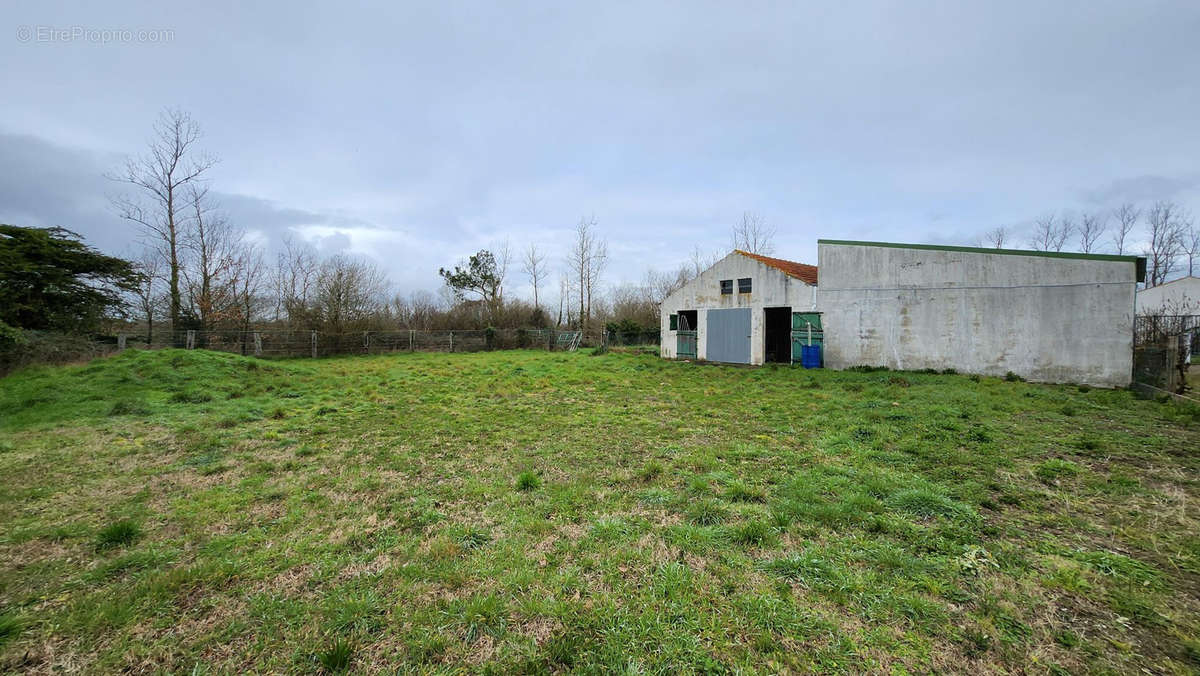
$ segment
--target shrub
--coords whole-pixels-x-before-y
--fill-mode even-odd
[[[519,474],[516,480],[516,490],[526,492],[537,489],[542,484],[540,479],[533,471],[526,471]]]
[[[1023,378],[1012,371],[1007,371],[1003,379],[1008,382],[1021,382],[1025,380]]]
[[[104,527],[98,534],[97,543],[98,549],[106,549],[121,546],[129,545],[139,538],[141,534],[140,525],[130,520],[121,520]]]
[[[351,643],[343,638],[338,638],[326,649],[318,652],[316,656],[318,662],[323,669],[330,673],[338,673],[347,670],[352,659],[354,649]]]

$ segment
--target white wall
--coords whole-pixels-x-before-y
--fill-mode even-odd
[[[1009,370],[1032,381],[1073,382],[1122,387],[1130,382],[1132,369],[1132,332],[1136,271],[1135,258],[1071,258],[972,251],[818,242],[820,281],[818,300],[825,332],[825,364],[833,369],[875,364],[897,369],[953,368],[961,372],[1004,376]]]
[[[1137,292],[1137,314],[1200,314],[1200,277],[1191,276],[1179,279]]]
[[[669,296],[660,306],[660,355],[665,358],[676,358],[677,332],[669,330],[669,315],[684,310],[697,310],[697,358],[703,360],[707,357],[706,310],[713,309],[751,307],[751,364],[763,364],[765,360],[764,335],[764,308],[790,306],[795,312],[812,310],[815,302],[814,288],[776,268],[735,252],[723,258],[696,278]],[[752,278],[752,293],[740,295],[737,290],[737,278]],[[734,280],[734,294],[721,295],[719,281],[727,279]]]

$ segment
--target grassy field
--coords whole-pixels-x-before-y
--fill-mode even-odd
[[[82,366],[28,370],[0,381],[0,669],[229,673],[238,671],[751,672],[1196,672],[1200,662],[1200,412],[1115,391],[939,374],[748,369],[662,361],[652,355],[521,352],[400,355],[269,362],[200,351],[129,352]]]

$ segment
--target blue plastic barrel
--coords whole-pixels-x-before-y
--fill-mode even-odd
[[[801,361],[802,367],[806,369],[817,368],[821,367],[821,345],[818,344],[802,346],[801,351]]]

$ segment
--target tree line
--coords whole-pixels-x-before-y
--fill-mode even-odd
[[[384,271],[372,260],[344,254],[323,255],[304,241],[286,237],[273,259],[218,207],[213,198],[208,177],[217,160],[200,149],[201,130],[193,118],[181,110],[166,110],[158,117],[147,149],[108,177],[130,189],[111,201],[118,216],[138,227],[144,247],[132,257],[135,283],[126,292],[125,316],[145,327],[148,340],[163,323],[173,329],[242,330],[266,324],[293,329],[338,332],[393,329],[574,328],[594,331],[603,327],[658,331],[658,303],[716,259],[694,251],[692,261],[667,274],[650,269],[641,283],[624,283],[606,293],[604,279],[609,261],[608,244],[594,217],[581,218],[573,229],[569,251],[557,268],[538,243],[529,243],[515,255],[508,241],[479,251],[453,266],[437,270],[445,285],[437,292],[395,293]],[[733,230],[735,247],[769,253],[774,231],[749,212]],[[520,274],[532,290],[532,300],[506,296],[505,285]]]
[[[452,266],[437,269],[444,284],[437,292],[421,290],[406,294],[396,292],[384,271],[372,260],[345,254],[324,255],[302,240],[286,237],[273,258],[215,203],[208,177],[217,160],[200,149],[201,127],[185,111],[166,110],[158,118],[145,153],[132,158],[108,177],[129,189],[111,201],[116,214],[137,227],[143,247],[125,260],[98,253],[67,229],[2,226],[0,238],[6,245],[0,257],[0,330],[3,326],[80,332],[95,331],[103,319],[119,318],[137,324],[150,342],[164,324],[171,330],[243,330],[266,326],[337,333],[389,329],[575,328],[594,332],[604,328],[630,333],[659,330],[659,303],[717,261],[718,256],[694,247],[688,260],[673,270],[647,269],[641,280],[606,287],[604,276],[610,261],[607,241],[594,217],[581,218],[572,230],[568,253],[557,263],[533,241],[515,251],[507,241],[483,249]],[[1127,203],[1110,212],[1053,213],[1035,220],[1026,244],[1035,250],[1128,253],[1137,245],[1148,260],[1146,286],[1157,286],[1183,270],[1192,275],[1200,246],[1200,231],[1186,212],[1174,202],[1160,201],[1147,207]],[[730,248],[767,255],[773,254],[776,231],[760,215],[748,211],[730,228]],[[1002,249],[1016,240],[1015,228],[997,227],[983,236],[985,244]],[[533,292],[531,300],[505,294],[506,284],[522,278]]]
[[[1144,255],[1147,261],[1146,286],[1153,287],[1168,281],[1181,271],[1190,277],[1196,273],[1195,264],[1200,254],[1200,231],[1191,215],[1173,201],[1161,200],[1144,207],[1134,203],[1124,203],[1109,211],[1048,213],[1034,220],[1027,242],[1029,248],[1041,251],[1095,253],[1111,253],[1121,255]],[[981,243],[998,248],[1006,248],[1016,239],[1014,228],[1000,226],[986,232]],[[1136,249],[1139,240],[1143,245]]]

